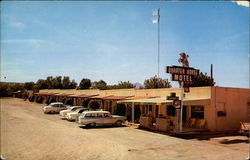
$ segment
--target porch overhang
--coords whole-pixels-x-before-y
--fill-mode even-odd
[[[172,104],[173,101],[172,100],[168,100],[165,98],[150,98],[146,99],[139,99],[125,100],[121,100],[116,102],[119,103],[135,103],[145,105],[150,104],[148,105],[152,104],[150,105],[155,104],[155,105],[168,104]],[[210,99],[202,98],[187,98],[183,100],[185,106],[186,105],[209,105],[210,103]]]

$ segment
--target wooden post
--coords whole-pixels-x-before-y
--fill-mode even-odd
[[[132,102],[132,116],[131,114],[132,118],[132,123],[134,123],[134,102]]]

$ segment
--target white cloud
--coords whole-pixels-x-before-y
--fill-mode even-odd
[[[154,24],[158,23],[158,19],[153,19],[155,20],[152,20],[153,25]]]
[[[116,46],[112,44],[102,43],[101,44],[97,44],[97,48],[96,46],[97,50],[97,52],[101,53],[110,54],[118,54],[120,50],[119,47]]]
[[[247,1],[231,1],[236,3],[237,3],[237,4],[242,6],[249,7],[249,2]]]
[[[21,60],[23,61],[17,60],[19,61],[1,61],[1,66],[17,66],[27,64],[34,64],[34,61],[30,60],[24,60],[26,61]]]
[[[10,22],[10,24],[9,25],[14,28],[20,30],[22,30],[26,28],[26,25],[24,23],[20,22]]]
[[[158,16],[158,10],[156,10],[152,12],[153,17],[154,16]]]
[[[41,46],[51,44],[52,42],[48,40],[34,39],[13,39],[9,40],[1,40],[1,43],[6,43],[4,44],[8,43],[6,44],[15,43],[23,44],[36,48],[40,48]]]

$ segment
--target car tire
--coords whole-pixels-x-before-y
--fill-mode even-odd
[[[86,124],[85,126],[86,128],[90,128],[91,124]]]
[[[115,122],[115,125],[120,127],[121,125],[122,127],[122,121],[119,120]]]
[[[96,123],[91,123],[90,125],[91,127],[95,127],[96,125]]]

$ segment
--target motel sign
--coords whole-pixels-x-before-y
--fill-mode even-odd
[[[174,66],[167,66],[166,69],[166,73],[170,73],[172,76],[171,80],[173,81],[186,82],[192,82],[193,78],[193,76],[198,76],[199,74],[199,70],[192,68],[188,67]]]

